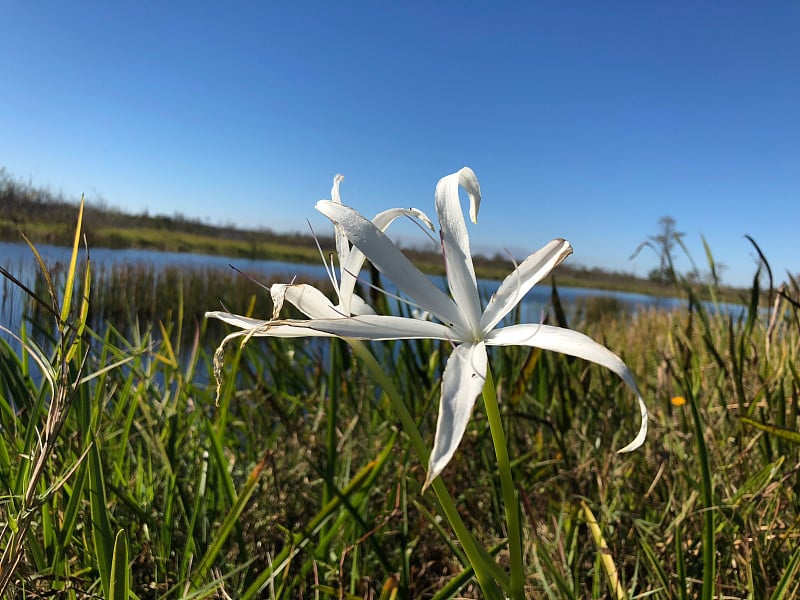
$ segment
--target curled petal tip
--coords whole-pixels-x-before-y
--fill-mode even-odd
[[[624,447],[617,451],[618,454],[627,453],[635,450],[642,446],[646,438],[648,426],[648,414],[646,406],[640,395],[638,398],[642,420],[639,432],[634,440]]]
[[[477,177],[472,169],[468,167],[464,167],[458,171],[459,183],[467,192],[470,200],[470,219],[473,223],[477,223],[477,217],[481,201],[481,195],[480,186]]]
[[[433,477],[429,471],[428,474],[424,483],[421,489],[421,494],[424,494],[425,492],[432,483],[435,478],[439,476],[437,475],[433,475]]]
[[[408,210],[418,218],[429,230],[435,233],[436,229],[433,223],[427,215],[422,211],[413,207]]]
[[[341,198],[339,188],[341,183],[344,179],[344,175],[338,174],[334,176],[332,189],[331,190],[331,200],[337,204],[341,204]]]
[[[440,475],[449,461],[449,459],[443,463],[440,461],[434,465],[434,461],[429,461],[425,482],[422,487],[421,492],[424,493]]]
[[[555,240],[563,245],[560,257],[559,258],[557,264],[559,264],[565,260],[569,256],[574,252],[573,248],[570,243],[570,242],[562,238],[558,238]]]
[[[449,460],[444,462],[445,463],[440,462],[437,464],[430,460],[428,465],[425,482],[422,487],[423,494],[432,483],[441,473]]]
[[[278,320],[285,300],[286,293],[288,286],[287,284],[275,284],[270,287],[270,293],[273,304],[273,309],[272,320]]]

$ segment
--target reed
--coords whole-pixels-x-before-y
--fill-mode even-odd
[[[100,332],[110,326],[125,337],[132,335],[136,329],[149,329],[156,332],[160,323],[174,327],[184,333],[184,344],[204,318],[204,313],[211,307],[223,307],[241,312],[250,311],[255,315],[270,315],[272,308],[267,285],[283,279],[280,274],[265,275],[257,272],[240,272],[233,269],[204,266],[183,267],[174,265],[159,267],[142,263],[113,264],[93,267],[93,283],[89,296],[89,313],[87,323],[94,330]],[[48,277],[41,270],[34,274],[32,288],[37,297],[26,297],[18,290],[13,290],[10,281],[4,279],[7,288],[9,306],[5,314],[14,315],[14,305],[24,299],[23,317],[38,331],[52,332],[52,322],[40,299],[48,297]],[[57,288],[64,288],[65,265],[56,262],[49,270],[49,278]],[[221,336],[224,330],[216,323],[212,322],[207,325],[209,336]],[[315,282],[324,290],[331,290],[330,281]],[[85,263],[81,263],[80,268],[85,268]]]

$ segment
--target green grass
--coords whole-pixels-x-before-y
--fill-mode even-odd
[[[41,316],[17,333],[27,353],[0,341],[0,581],[8,598],[177,598],[480,598],[480,590],[455,534],[441,517],[438,493],[449,494],[470,535],[507,569],[505,511],[488,418],[480,402],[457,454],[441,478],[442,490],[421,492],[425,471],[408,432],[373,371],[342,341],[258,340],[226,350],[222,391],[217,399],[211,357],[223,333],[201,320],[183,318],[199,305],[214,310],[222,297],[232,310],[268,315],[262,292],[228,279],[214,288],[215,274],[154,274],[152,312],[138,313],[146,301],[137,274],[94,274],[90,283],[78,263],[74,271],[54,275],[54,288],[76,283],[71,300],[50,297],[45,278],[37,290],[63,320]],[[496,349],[490,356],[514,479],[522,504],[523,583],[530,598],[793,598],[798,592],[800,517],[800,446],[797,442],[800,380],[798,286],[791,281],[777,310],[758,313],[761,290],[753,288],[750,311],[740,318],[709,312],[694,301],[690,311],[628,313],[611,304],[588,304],[579,311],[562,310],[556,292],[550,321],[580,329],[620,354],[636,375],[652,414],[647,444],[633,455],[614,454],[638,429],[638,410],[628,390],[611,373],[582,361],[526,348]],[[446,344],[426,340],[369,346],[427,445],[433,441],[442,368],[451,348]],[[126,299],[110,327],[92,326],[91,317],[101,311],[121,295]]]

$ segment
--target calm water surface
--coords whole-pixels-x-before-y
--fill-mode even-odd
[[[209,268],[229,269],[231,264],[243,271],[263,275],[265,280],[280,275],[288,282],[295,278],[299,283],[308,278],[319,279],[327,277],[324,267],[320,265],[309,265],[263,260],[255,260],[195,254],[132,249],[118,250],[92,248],[90,254],[93,265],[106,267],[129,264],[140,264],[157,270],[169,265],[188,269],[204,267]],[[616,292],[590,288],[558,287],[562,303],[569,307],[589,297],[610,297],[618,300],[631,312],[644,308],[654,307],[670,309],[686,305],[686,301],[676,298],[663,298],[634,293]],[[23,243],[0,242],[0,264],[25,283],[31,285],[37,268],[37,264],[28,246]],[[13,331],[19,327],[22,313],[22,300],[20,292],[4,278],[0,285],[0,323]],[[538,322],[550,302],[550,286],[542,285],[530,291],[521,304],[523,321]],[[71,249],[40,244],[37,248],[50,270],[60,263],[62,267],[68,265]],[[485,297],[489,297],[499,284],[494,281],[481,280],[478,285]],[[732,312],[741,311],[743,307],[727,305],[722,308]],[[447,285],[441,276],[433,280],[443,288]],[[209,309],[217,307],[213,299],[209,299]]]

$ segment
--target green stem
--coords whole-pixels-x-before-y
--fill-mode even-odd
[[[321,493],[321,505],[324,506],[336,496],[337,491],[335,483],[337,462],[337,433],[339,406],[340,353],[342,349],[340,340],[334,339],[330,345],[330,365],[327,384],[328,400],[326,437],[326,462],[324,466],[324,486]],[[318,548],[319,553],[324,555],[328,531],[323,530]],[[329,525],[325,525],[323,529],[327,529]]]
[[[522,540],[520,521],[520,507],[516,489],[513,479],[506,441],[493,379],[490,367],[487,365],[486,379],[483,390],[483,397],[495,449],[500,479],[508,533],[511,574],[511,598],[515,600],[524,600],[524,578]]]
[[[454,502],[441,479],[437,477],[431,485],[439,504],[472,566],[481,589],[487,598],[504,598],[497,584],[508,590],[508,577],[488,554],[485,549],[479,546],[467,529],[460,516]],[[359,341],[347,339],[355,354],[364,362],[387,396],[406,433],[417,456],[421,463],[427,465],[430,453],[420,433],[399,392],[365,344]]]
[[[329,402],[327,414],[326,447],[327,455],[325,469],[325,485],[323,489],[322,502],[323,507],[335,494],[334,484],[337,453],[337,425],[339,386],[339,364],[338,355],[340,350],[338,340],[332,340],[330,347],[330,364],[328,380],[328,398]]]
[[[697,396],[701,383],[696,379],[694,383],[687,382],[686,389],[688,403],[691,409],[700,464],[702,484],[702,495],[704,508],[703,547],[703,582],[701,594],[701,600],[712,600],[716,575],[715,520],[715,506],[713,481],[707,446],[705,442],[705,427],[699,410]]]

